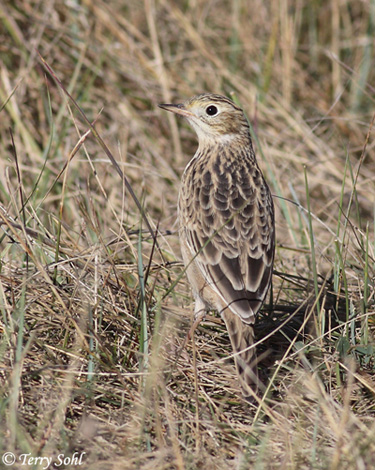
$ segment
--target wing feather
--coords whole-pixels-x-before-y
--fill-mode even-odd
[[[245,323],[253,323],[268,290],[271,278],[274,253],[274,215],[272,197],[260,171],[254,161],[244,166],[227,169],[220,175],[200,169],[190,169],[196,175],[193,182],[194,188],[189,187],[193,180],[186,174],[183,182],[182,197],[186,200],[188,194],[194,194],[195,204],[192,200],[180,207],[180,211],[185,211],[181,218],[189,223],[182,227],[189,247],[197,265],[208,283],[222,299],[225,306],[238,315]]]

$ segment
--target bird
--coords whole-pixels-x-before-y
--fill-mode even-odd
[[[270,190],[258,165],[253,147],[249,124],[243,110],[229,98],[217,94],[203,93],[178,104],[159,104],[160,108],[185,117],[198,136],[198,148],[183,172],[178,200],[179,235],[182,255],[187,275],[195,301],[193,332],[209,310],[216,310],[225,322],[232,347],[241,391],[244,398],[252,402],[264,386],[259,379],[254,334],[254,326],[257,314],[264,301],[270,286],[273,268],[275,248],[275,228],[274,205]]]

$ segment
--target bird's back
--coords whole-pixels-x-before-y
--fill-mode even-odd
[[[182,238],[186,243],[194,261],[211,289],[215,292],[220,300],[219,305],[210,305],[220,311],[227,307],[247,323],[252,323],[264,299],[268,289],[271,275],[274,249],[274,219],[272,198],[257,163],[249,140],[246,145],[218,145],[205,150],[199,150],[187,167],[183,175],[179,201],[179,213]]]

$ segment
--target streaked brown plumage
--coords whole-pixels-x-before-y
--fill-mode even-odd
[[[192,287],[195,300],[195,325],[203,318],[207,310],[214,309],[220,313],[226,324],[233,349],[242,392],[246,398],[250,398],[259,385],[257,372],[253,325],[257,314],[266,296],[271,280],[274,255],[275,238],[273,201],[269,189],[257,164],[250,135],[249,126],[243,111],[228,98],[212,94],[202,94],[177,105],[163,103],[160,107],[186,117],[198,135],[199,147],[184,171],[179,197],[179,216],[181,249],[189,280]]]

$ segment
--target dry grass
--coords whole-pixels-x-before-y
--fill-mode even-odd
[[[375,131],[373,125],[375,67],[373,38],[375,30],[374,2],[349,0],[324,2],[205,1],[175,2],[170,0],[61,2],[18,0],[0,4],[0,228],[0,307],[1,313],[0,452],[55,458],[85,452],[81,465],[68,464],[56,468],[121,469],[369,469],[375,467],[374,284]],[[263,378],[269,382],[268,394],[253,407],[241,400],[224,325],[216,315],[209,316],[185,350],[180,350],[192,314],[192,300],[181,265],[176,226],[176,204],[180,175],[197,143],[193,132],[185,123],[159,110],[156,103],[180,100],[204,91],[231,95],[242,104],[253,124],[259,161],[276,197],[278,246],[272,294],[260,317],[257,330]],[[139,208],[101,145],[102,139],[138,199]],[[95,128],[95,132],[66,94],[67,90]],[[21,468],[43,469],[41,461]],[[47,66],[51,66],[63,87],[54,80]],[[143,212],[157,237],[151,237]]]

